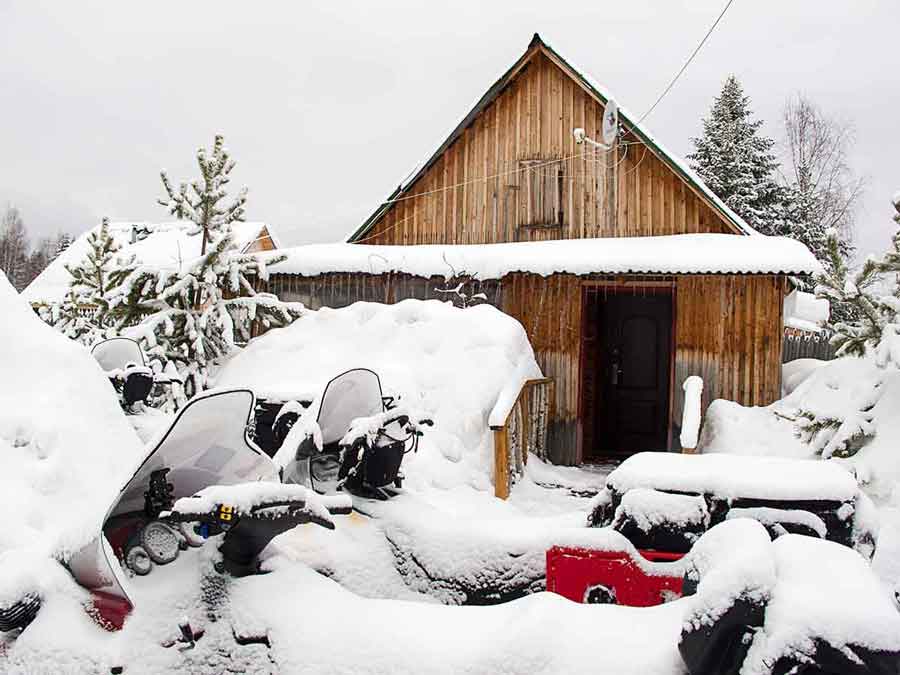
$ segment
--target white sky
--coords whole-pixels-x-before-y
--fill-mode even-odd
[[[534,31],[605,85],[629,109],[640,114],[654,101],[724,5],[724,0],[631,0],[626,3],[516,0],[512,2],[265,2],[185,1],[49,2],[0,0],[0,203],[16,202],[33,232],[82,231],[107,214],[114,219],[163,220],[167,214],[154,202],[162,192],[157,170],[165,166],[175,180],[195,175],[194,151],[220,131],[238,162],[232,186],[250,186],[248,219],[272,222],[286,243],[336,240],[355,228],[417,163],[424,161],[493,81],[524,51]],[[861,253],[884,249],[894,231],[890,198],[900,187],[896,122],[900,108],[900,51],[896,48],[900,3],[890,0],[737,0],[681,81],[644,124],[666,145],[684,156],[725,76],[736,73],[773,136],[785,98],[800,89],[830,112],[854,121],[858,130],[852,159],[857,170],[870,178],[857,232]]]

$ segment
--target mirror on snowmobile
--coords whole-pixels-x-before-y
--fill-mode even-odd
[[[130,362],[142,367],[146,365],[143,353],[139,345],[135,340],[125,337],[116,337],[99,342],[93,346],[91,353],[98,362],[103,370],[108,373],[112,371],[124,371]]]
[[[320,403],[317,421],[321,429],[323,446],[328,446],[338,442],[347,433],[354,419],[370,417],[383,411],[383,400],[380,379],[376,373],[368,369],[359,368],[348,371],[334,378],[327,384]]]

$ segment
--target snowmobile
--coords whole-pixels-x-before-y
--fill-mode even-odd
[[[334,494],[343,490],[361,497],[383,500],[395,495],[403,481],[401,466],[404,456],[417,450],[423,427],[433,425],[433,421],[396,404],[393,398],[384,396],[378,375],[371,370],[359,368],[347,371],[329,381],[319,398],[301,397],[288,401],[265,400],[257,408],[255,434],[262,447],[267,448],[282,471],[284,481],[306,486],[321,494]]]
[[[123,410],[130,415],[138,414],[143,411],[143,407],[153,391],[154,386],[167,386],[180,380],[155,376],[152,370],[147,364],[142,350],[135,340],[125,337],[116,337],[101,341],[94,345],[91,352],[109,379],[117,393]]]
[[[686,455],[646,452],[631,456],[607,477],[606,488],[595,498],[587,525],[594,527],[608,527],[624,536],[631,545],[614,551],[554,547],[547,551],[547,588],[578,602],[651,606],[694,594],[708,571],[682,568],[699,540],[717,526],[738,519],[753,519],[772,541],[785,537],[813,538],[824,545],[854,548],[866,558],[874,553],[875,534],[868,529],[863,511],[870,506],[852,475],[839,466],[819,460],[798,460],[729,455]],[[678,647],[691,675],[738,675],[755,632],[763,629],[768,599],[762,594],[739,596],[713,620],[686,621]],[[867,653],[860,647],[854,656],[819,641],[814,654],[802,657],[785,654],[775,674],[836,675],[840,673],[896,673],[900,659],[897,653]]]
[[[333,530],[332,515],[350,513],[351,502],[348,496],[321,497],[303,486],[281,483],[278,466],[248,439],[255,399],[250,390],[221,390],[198,395],[182,408],[170,427],[126,483],[106,513],[98,536],[65,563],[75,580],[92,594],[92,607],[88,610],[101,626],[111,630],[120,629],[134,606],[125,588],[160,567],[170,564],[190,549],[201,547],[208,537],[219,541],[214,564],[215,573],[226,579],[259,572],[259,555],[274,537],[301,524],[310,522]],[[0,631],[22,630],[35,618],[42,602],[38,594],[28,592],[14,602],[0,608]]]

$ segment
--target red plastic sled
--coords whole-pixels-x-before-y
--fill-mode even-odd
[[[551,547],[546,554],[546,586],[548,591],[554,592],[578,603],[600,603],[642,607],[657,605],[681,597],[683,581],[681,574],[670,576],[663,574],[648,574],[628,552],[559,547]],[[684,554],[645,550],[641,550],[639,555],[651,562],[664,563],[679,560]]]

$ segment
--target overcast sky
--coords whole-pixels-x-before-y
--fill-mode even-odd
[[[689,0],[453,2],[265,2],[185,1],[49,2],[0,0],[0,201],[19,205],[32,233],[81,232],[105,215],[122,220],[163,220],[158,170],[165,166],[175,180],[195,175],[194,151],[220,131],[238,163],[232,183],[250,186],[248,219],[271,221],[286,243],[337,240],[356,227],[416,164],[425,160],[492,82],[524,51],[534,31],[605,85],[625,107],[640,114],[654,101],[719,12],[725,0]],[[900,4],[894,0],[737,0],[681,81],[644,123],[664,144],[684,156],[725,76],[736,73],[773,136],[786,98],[800,89],[829,112],[857,124],[854,169],[870,178],[857,232],[861,251],[882,250],[894,231],[890,196],[900,188],[898,133],[900,52],[896,47]]]

